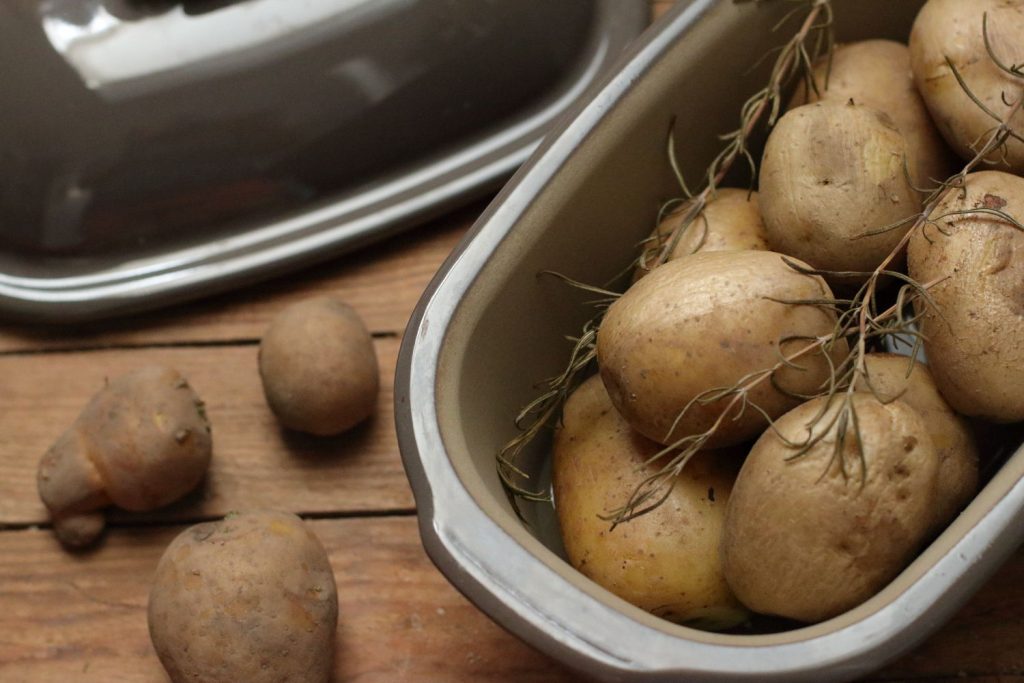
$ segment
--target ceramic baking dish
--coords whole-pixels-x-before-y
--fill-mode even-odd
[[[496,621],[552,657],[599,679],[618,681],[847,681],[878,667],[917,644],[953,614],[1023,539],[1024,452],[1011,455],[959,518],[884,590],[858,608],[821,624],[762,635],[713,634],[671,624],[630,606],[577,573],[563,560],[550,508],[527,507],[525,525],[511,509],[495,472],[494,453],[515,433],[511,418],[535,394],[531,384],[560,370],[570,349],[563,337],[576,333],[590,312],[562,282],[537,275],[550,268],[587,283],[605,283],[628,263],[638,240],[651,230],[661,200],[676,195],[664,151],[667,130],[673,118],[684,172],[696,179],[717,149],[716,135],[735,127],[740,104],[765,78],[749,67],[783,39],[765,30],[794,6],[787,2],[741,3],[713,0],[682,2],[648,32],[598,94],[557,131],[505,188],[438,274],[412,318],[402,348],[396,391],[396,416],[403,459],[416,496],[423,542],[430,556],[450,581]],[[905,38],[920,1],[834,0],[839,39]],[[544,442],[528,454],[536,481],[544,481]]]

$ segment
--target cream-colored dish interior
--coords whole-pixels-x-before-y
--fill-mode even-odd
[[[576,147],[546,185],[534,197],[470,285],[447,332],[439,366],[437,396],[441,431],[449,456],[464,486],[488,515],[568,581],[654,628],[703,642],[760,645],[808,639],[834,631],[878,609],[912,583],[989,509],[1024,471],[1024,455],[1013,458],[972,505],[918,560],[883,592],[861,607],[824,624],[771,635],[747,636],[709,634],[671,624],[629,606],[585,579],[563,561],[551,515],[528,509],[532,530],[522,524],[511,509],[495,471],[494,453],[515,433],[512,418],[534,395],[532,383],[560,371],[571,347],[564,336],[575,334],[590,313],[580,303],[589,297],[539,273],[551,269],[583,282],[603,284],[622,271],[633,257],[636,243],[651,231],[660,203],[678,194],[666,154],[666,134],[673,119],[681,166],[692,185],[699,185],[702,172],[721,144],[715,137],[736,127],[741,103],[765,82],[771,59],[752,72],[750,67],[797,28],[792,20],[773,35],[769,30],[794,5],[785,2],[736,4],[724,0],[713,8],[640,77]],[[905,41],[920,1],[835,0],[837,35],[841,41],[879,37]],[[539,474],[548,442],[536,443],[529,456]]]

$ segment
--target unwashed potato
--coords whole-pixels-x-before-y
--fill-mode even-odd
[[[780,437],[799,443],[807,439],[809,425],[828,400],[826,396],[809,401],[783,416],[756,442],[740,472],[727,508],[723,546],[723,565],[727,581],[741,602],[756,612],[810,622],[825,620],[852,608],[874,595],[899,573],[921,547],[933,525],[939,458],[920,415],[900,399],[884,405],[869,393],[856,393],[853,398],[863,449],[864,471],[854,429],[850,429],[840,457],[833,457],[839,422],[830,419],[843,403],[837,398],[812,431],[825,437],[802,456]]]
[[[736,470],[724,457],[703,453],[690,460],[665,502],[651,512],[613,527],[603,516],[626,502],[633,488],[659,468],[644,463],[662,447],[634,432],[614,409],[599,376],[586,380],[567,400],[554,443],[553,466],[554,499],[567,555],[572,565],[600,585],[638,607],[676,622],[718,631],[744,622],[748,615],[729,590],[721,571],[720,544],[724,512]]]
[[[922,284],[935,283],[928,289],[935,306],[926,307],[921,325],[929,367],[944,398],[958,412],[999,422],[1024,421],[1024,232],[997,215],[977,211],[1000,211],[1019,220],[1024,217],[1024,178],[997,171],[984,171],[967,175],[963,191],[950,192],[931,215],[937,222],[912,235],[908,248],[909,275]],[[950,215],[962,211],[971,212],[964,215]]]
[[[149,598],[148,623],[153,646],[173,683],[326,683],[331,676],[338,611],[336,584],[326,553],[313,532],[295,515],[279,512],[259,511],[231,515],[220,521],[195,525],[183,532],[170,544],[159,562]]]
[[[202,402],[183,376],[174,369],[151,365],[114,379],[92,398],[69,429],[63,433],[44,455],[39,466],[37,480],[40,497],[49,510],[59,541],[74,548],[92,543],[101,533],[106,523],[101,509],[113,504],[130,511],[145,511],[164,506],[191,491],[204,477],[212,456],[211,430]]]
[[[760,173],[760,205],[771,248],[796,257],[822,270],[865,273],[862,277],[850,276],[849,281],[861,280],[891,253],[911,224],[877,234],[868,234],[919,214],[922,200],[907,177],[904,161],[908,154],[907,142],[888,116],[874,109],[852,103],[827,100],[794,108],[781,117],[766,142]],[[834,284],[848,279],[832,278]]]
[[[291,305],[275,317],[261,341],[259,353],[259,369],[267,402],[281,424],[288,428],[320,436],[334,435],[349,429],[370,416],[375,409],[379,390],[379,369],[371,335],[357,313],[344,303],[326,296],[313,298]]]
[[[997,121],[980,107],[959,83],[947,60],[951,62],[975,98],[1000,119],[1007,115],[1011,106],[1021,95],[1021,79],[1004,71],[993,60],[985,46],[983,18],[987,15],[987,32],[993,55],[1007,67],[1024,63],[1024,0],[929,0],[916,17],[910,36],[911,64],[916,84],[939,129],[951,147],[965,160],[971,159]],[[1012,138],[1007,141],[1005,158],[1001,153],[991,154],[991,160],[1014,173],[1024,173],[1024,143]],[[1018,132],[1024,129],[1024,112],[1017,111],[1010,123]]]
[[[737,188],[719,188],[705,206],[699,217],[688,226],[679,237],[666,260],[671,260],[698,252],[752,249],[757,250],[769,250],[767,239],[759,208],[757,193]],[[645,246],[647,251],[652,253],[671,239],[673,233],[686,217],[690,204],[686,203],[665,217],[658,225]],[[638,279],[653,270],[653,258],[638,266],[633,279]]]
[[[945,527],[976,493],[979,478],[977,449],[970,425],[965,419],[954,412],[942,397],[927,367],[921,363],[913,363],[908,357],[896,354],[872,353],[864,356],[868,378],[860,380],[856,388],[863,391],[871,391],[883,402],[900,399],[916,411],[922,418],[939,458],[939,470],[935,508],[935,530]]]
[[[725,251],[693,254],[664,264],[629,288],[607,311],[597,336],[597,354],[601,376],[614,405],[635,430],[664,445],[708,430],[727,408],[728,398],[704,404],[693,400],[713,389],[733,386],[750,373],[772,368],[780,361],[780,351],[790,355],[809,343],[792,337],[813,338],[830,335],[836,322],[834,313],[826,307],[784,302],[832,299],[831,290],[821,278],[800,273],[785,262],[782,255],[766,251]],[[806,395],[819,390],[830,373],[828,361],[819,352],[798,359],[799,368],[783,367],[775,373],[776,382],[788,391]],[[766,423],[759,412],[751,407],[737,420],[731,412],[706,446],[718,447],[740,443],[761,433]],[[748,399],[770,416],[778,416],[796,405],[798,400],[775,389],[767,378],[749,390]],[[846,354],[845,344],[836,345],[832,353],[834,363]],[[681,412],[689,405],[685,415],[677,420]]]
[[[953,156],[935,126],[915,85],[910,63],[910,51],[906,45],[891,40],[866,40],[835,47],[830,60],[825,57],[815,64],[814,75],[817,91],[808,89],[801,82],[789,108],[824,99],[844,103],[851,101],[881,111],[889,117],[906,140],[909,157],[907,167],[915,186],[928,189],[948,177],[953,170]]]

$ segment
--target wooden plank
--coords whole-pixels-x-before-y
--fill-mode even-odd
[[[10,325],[0,328],[0,353],[25,350],[89,348],[116,345],[139,345],[221,340],[248,340],[260,338],[274,314],[286,305],[311,295],[331,294],[347,302],[360,312],[370,330],[380,333],[401,333],[417,301],[440,265],[486,205],[478,202],[467,208],[363,250],[340,257],[325,264],[230,293],[196,301],[149,313],[129,316],[102,323],[67,327]]]
[[[340,612],[334,681],[436,683],[447,681],[491,681],[495,683],[557,683],[575,680],[565,671],[491,622],[446,582],[422,552],[414,517],[326,520],[309,522],[329,552],[338,585]],[[146,615],[149,586],[158,559],[179,528],[120,529],[98,550],[83,556],[66,554],[44,530],[0,532],[0,679],[6,683],[50,683],[69,680],[81,683],[152,683],[167,680],[149,642]]]
[[[163,363],[181,370],[204,400],[213,426],[214,460],[205,486],[178,504],[134,519],[184,520],[223,515],[229,510],[260,505],[310,513],[411,509],[413,502],[400,461],[394,427],[392,387],[399,340],[393,337],[375,340],[382,374],[377,414],[370,421],[341,436],[330,438],[309,437],[281,430],[266,405],[257,371],[257,345],[137,349],[0,357],[0,524],[39,524],[48,518],[36,492],[36,469],[40,456],[72,421],[105,379],[151,363]]]
[[[422,552],[414,518],[404,517],[317,520],[310,523],[329,552],[339,588],[341,623],[337,640],[336,683],[473,681],[559,683],[582,680],[498,628],[447,584]],[[149,642],[145,614],[150,579],[164,547],[182,527],[117,529],[97,551],[77,556],[62,551],[47,532],[38,530],[0,532],[0,679],[6,683],[48,683],[54,681],[113,683],[165,681]],[[1019,552],[957,617],[926,644],[897,664],[869,678],[875,681],[1020,681],[1024,673],[1020,644],[1024,638],[1024,596],[1018,587],[1024,579],[1024,552]]]

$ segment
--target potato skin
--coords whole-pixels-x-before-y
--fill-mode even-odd
[[[680,237],[667,260],[671,260],[699,252],[735,250],[769,250],[766,233],[760,213],[757,192],[735,188],[719,188],[707,203],[699,218],[692,222]],[[665,217],[652,233],[648,249],[664,244],[685,217],[689,204],[684,204]],[[640,265],[634,275],[634,281],[653,270],[653,263],[648,266]]]
[[[666,501],[650,512],[613,528],[602,516],[626,502],[631,491],[658,466],[644,466],[644,461],[658,452],[660,446],[634,432],[614,408],[599,377],[593,376],[580,385],[565,403],[562,422],[555,434],[553,462],[554,499],[569,563],[598,584],[640,608],[676,622],[718,631],[742,623],[748,616],[726,584],[721,570],[720,543],[725,507],[736,469],[721,455],[703,453],[690,460]]]
[[[282,512],[256,511],[227,516],[224,520],[194,525],[178,536],[165,551],[156,570],[148,606],[148,622],[151,639],[160,660],[174,683],[201,681],[205,683],[326,683],[331,676],[338,609],[336,586],[328,558],[320,542],[298,517]]]
[[[708,430],[726,407],[727,399],[703,405],[695,404],[672,430],[676,417],[690,401],[707,390],[734,385],[747,374],[772,368],[779,360],[779,341],[795,335],[816,337],[830,334],[835,324],[834,314],[818,306],[786,304],[771,300],[799,300],[831,298],[831,291],[821,278],[798,273],[785,263],[781,254],[764,251],[728,251],[693,254],[664,264],[634,285],[608,309],[597,335],[597,353],[601,376],[615,407],[639,433],[663,444]],[[799,359],[804,371],[786,367],[776,373],[776,380],[789,391],[806,394],[817,391],[830,373],[827,361],[818,354]],[[712,448],[741,443],[764,430],[764,418],[752,408],[736,421],[730,417],[706,445]],[[749,399],[770,415],[779,416],[799,401],[778,391],[766,380],[750,391]],[[789,341],[782,350],[791,354],[809,342]],[[844,344],[832,352],[836,361],[847,353]]]
[[[281,424],[288,428],[320,436],[334,435],[349,429],[370,416],[375,410],[379,388],[379,369],[371,335],[356,312],[345,304],[329,297],[315,297],[289,306],[275,317],[262,339],[259,354],[259,369],[267,402]]]
[[[909,276],[922,283],[940,281],[929,289],[936,309],[926,309],[921,324],[929,367],[943,396],[957,412],[998,422],[1024,421],[1024,252],[1024,233],[996,216],[980,214],[951,216],[947,213],[978,208],[995,208],[1019,219],[1024,217],[1024,179],[998,171],[985,171],[967,175],[963,192],[951,192],[932,215],[939,218],[937,226],[928,226],[911,237],[908,247]]]
[[[145,511],[161,507],[183,496],[197,486],[207,471],[212,455],[212,435],[202,402],[179,371],[163,366],[147,366],[113,379],[92,397],[70,428],[62,434],[41,460],[37,480],[40,497],[50,511],[58,537],[67,545],[75,547],[86,545],[96,539],[103,529],[103,517],[95,512],[111,504],[132,511]]]
[[[753,447],[738,476],[727,508],[722,561],[727,580],[741,602],[756,612],[816,623],[851,609],[881,590],[912,558],[932,529],[938,457],[919,414],[899,399],[884,405],[868,393],[856,393],[853,400],[862,435],[867,469],[863,487],[855,438],[848,438],[843,452],[851,475],[845,479],[833,457],[835,427],[807,453],[797,459],[773,429],[766,431]],[[775,422],[780,434],[796,442],[807,438],[807,424],[828,399],[822,396],[799,406]],[[841,401],[833,402],[829,416],[839,409]],[[828,418],[815,429],[816,434],[827,427]]]
[[[968,421],[955,413],[942,397],[926,365],[915,362],[908,377],[911,361],[907,356],[885,353],[872,353],[865,356],[868,380],[861,379],[855,388],[861,391],[871,391],[883,402],[899,399],[915,410],[923,420],[939,458],[939,467],[935,513],[935,530],[940,532],[972,498],[977,490],[979,477],[978,466],[978,453],[971,427]]]
[[[970,146],[984,141],[984,136],[997,124],[963,90],[946,61],[946,56],[950,59],[972,93],[992,112],[1003,118],[1010,109],[1002,97],[1012,104],[1020,90],[1020,80],[1004,72],[992,61],[984,44],[983,15],[988,14],[987,29],[994,54],[1006,65],[1020,64],[1024,59],[1024,0],[929,0],[918,13],[910,34],[911,65],[916,84],[938,128],[950,146],[962,159],[969,160],[976,155]],[[1024,172],[1024,143],[1010,138],[1008,142],[1004,169],[1019,174]],[[1024,130],[1024,112],[1018,112],[1010,123],[1017,130]],[[1002,163],[1002,156],[994,153],[993,160]]]
[[[865,234],[919,214],[922,200],[908,181],[903,163],[909,151],[903,136],[888,117],[872,108],[827,100],[794,108],[781,117],[767,140],[760,171],[760,205],[771,248],[796,257],[822,270],[868,273],[874,270],[896,246],[910,225],[871,236]]]
[[[830,62],[824,58],[815,64],[814,77],[819,90],[808,94],[802,82],[790,103],[790,108],[825,99],[841,103],[851,101],[878,110],[890,118],[907,142],[909,172],[916,186],[922,188],[935,186],[935,181],[946,179],[952,172],[954,158],[932,120],[915,84],[910,65],[910,50],[906,45],[893,41],[875,39],[835,46]]]

